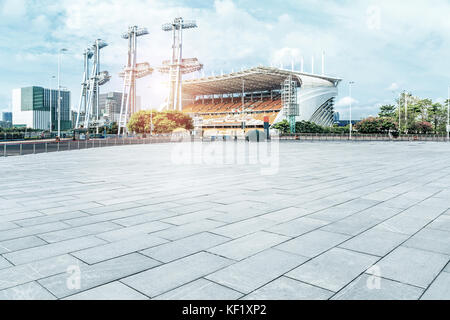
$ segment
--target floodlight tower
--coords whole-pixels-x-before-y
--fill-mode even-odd
[[[78,106],[77,118],[75,128],[79,128],[80,123],[81,119],[81,110],[85,111],[84,112],[84,119],[85,119],[88,101],[89,81],[89,73],[90,69],[89,66],[89,62],[93,55],[93,54],[90,48],[88,48],[83,52],[84,67],[83,80],[81,84],[81,91],[80,98]]]
[[[201,70],[203,67],[196,58],[186,59],[182,59],[183,34],[183,30],[197,28],[197,23],[194,21],[185,21],[180,17],[174,19],[173,23],[167,23],[162,26],[162,31],[172,31],[173,37],[172,56],[170,61],[163,61],[163,66],[159,68],[160,73],[169,73],[170,89],[167,110],[182,110],[182,75]]]
[[[293,80],[292,75],[288,75],[290,76],[282,83],[282,103],[284,115],[288,118],[290,126],[290,132],[295,134],[296,116],[299,116],[299,105],[297,102],[297,82]]]
[[[101,39],[97,39],[91,47],[84,51],[84,72],[81,95],[80,98],[76,125],[77,129],[80,125],[80,120],[81,110],[84,109],[84,128],[89,129],[93,117],[95,117],[95,123],[98,131],[99,117],[99,101],[100,87],[108,82],[111,77],[107,71],[100,71],[100,50],[109,45]],[[92,70],[90,70],[90,59],[93,65]],[[89,78],[86,77],[90,72]]]
[[[149,63],[137,63],[137,38],[149,34],[148,30],[145,28],[138,28],[138,26],[130,26],[127,32],[122,35],[122,38],[128,40],[128,51],[127,64],[119,75],[124,79],[122,95],[121,109],[119,121],[118,135],[120,135],[122,131],[127,133],[127,125],[129,116],[137,112],[136,107],[136,79],[144,77],[153,73],[153,68],[150,67]]]

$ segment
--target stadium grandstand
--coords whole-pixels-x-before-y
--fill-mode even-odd
[[[299,106],[299,114],[296,118],[297,121],[306,120],[325,126],[332,126],[334,118],[334,102],[338,92],[337,87],[341,79],[321,75],[317,75],[271,67],[265,67],[262,66],[227,74],[183,81],[183,112],[190,114],[193,118],[196,130],[212,134],[237,134],[264,127],[264,118],[272,125],[286,119],[282,98],[282,83],[291,75],[297,85],[297,102]]]

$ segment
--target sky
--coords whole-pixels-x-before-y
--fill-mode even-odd
[[[325,51],[325,74],[343,79],[339,86],[336,109],[344,120],[348,118],[349,105],[352,100],[354,118],[358,119],[377,114],[380,105],[391,103],[404,89],[419,97],[442,101],[447,98],[447,89],[450,84],[450,18],[450,0],[380,0],[376,1],[324,0],[286,0],[276,1],[254,0],[197,0],[193,1],[171,0],[61,0],[57,1],[37,0],[0,0],[0,111],[11,110],[11,89],[33,85],[56,88],[57,63],[59,49],[65,48],[69,50],[61,58],[61,85],[72,91],[72,108],[77,108],[83,71],[82,52],[100,37],[110,45],[102,50],[101,69],[109,71],[112,76],[111,82],[101,88],[102,92],[121,91],[122,85],[118,74],[126,62],[127,42],[120,37],[130,25],[146,26],[151,34],[138,39],[138,62],[148,62],[155,68],[171,56],[171,35],[161,30],[161,25],[179,16],[187,20],[197,20],[198,28],[184,32],[184,58],[197,57],[204,66],[204,75],[225,73],[259,65],[291,67],[292,60],[296,70],[300,70],[300,59],[304,57],[306,73],[311,71],[311,56],[315,58],[315,72],[321,72],[321,53]],[[144,108],[159,107],[168,92],[165,83],[167,76],[156,73],[138,81],[137,88]],[[349,95],[348,81],[354,81],[351,99]],[[202,74],[186,75],[194,78]]]

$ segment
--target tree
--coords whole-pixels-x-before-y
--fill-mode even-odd
[[[396,106],[392,105],[384,105],[380,107],[380,111],[378,115],[380,117],[395,118],[396,116]]]
[[[281,134],[288,134],[290,131],[290,125],[288,121],[286,120],[284,120],[272,126],[272,128],[279,130]]]
[[[363,120],[355,125],[355,129],[360,133],[369,134],[386,133],[392,130],[397,130],[397,124],[392,118],[384,117],[380,117],[376,118],[374,117],[370,117]]]
[[[132,115],[129,121],[128,125],[128,129],[133,132],[140,133],[151,133],[151,125],[153,121],[154,132],[159,134],[162,133],[169,133],[178,128],[182,128],[187,130],[191,130],[194,128],[192,118],[188,115],[178,111],[170,111],[162,112],[146,110],[142,110]]]
[[[301,121],[296,123],[296,133],[326,133],[330,131],[329,128],[326,128],[309,121]]]
[[[411,128],[411,132],[412,131],[416,133],[420,133],[425,134],[429,133],[433,131],[433,127],[431,123],[424,121],[418,121],[420,122],[416,122]]]
[[[107,128],[107,133],[110,134],[117,134],[118,132],[118,123],[116,122],[114,122],[110,125],[111,126]]]
[[[148,110],[142,110],[132,115],[129,120],[127,126],[130,131],[138,133],[144,133],[146,124],[148,122],[147,117]]]
[[[187,130],[193,130],[194,128],[192,119],[189,115],[176,111],[169,111],[165,113],[167,118],[168,119],[176,123],[178,129],[179,128],[183,128]]]
[[[433,103],[428,109],[428,114],[427,121],[433,124],[433,131],[436,135],[438,133],[442,133],[446,132],[447,115],[447,111],[446,109],[442,104],[438,103]]]

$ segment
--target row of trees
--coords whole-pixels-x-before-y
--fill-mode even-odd
[[[324,133],[343,134],[349,132],[349,126],[341,127],[338,126],[328,127],[321,126],[309,121],[301,121],[296,123],[296,133],[318,133],[322,134]],[[290,126],[288,120],[284,120],[272,126],[272,128],[277,129],[283,134],[287,134],[290,133]]]
[[[389,132],[416,134],[441,134],[446,133],[447,117],[448,119],[447,110],[449,102],[448,100],[443,103],[434,102],[430,99],[422,99],[415,97],[408,93],[404,93],[397,99],[396,104],[382,105],[377,117],[371,117],[364,119],[353,126],[353,131],[364,134],[385,134]],[[343,127],[323,127],[311,122],[306,121],[296,122],[296,133],[336,133],[334,134],[348,133],[350,129],[349,126]],[[272,127],[279,130],[282,134],[286,134],[290,132],[289,122],[285,120]],[[405,108],[405,99],[407,102],[407,108]]]
[[[432,133],[437,134],[442,134],[446,132],[447,118],[447,111],[449,100],[445,101],[444,104],[434,102],[430,99],[423,99],[413,96],[409,93],[403,93],[397,100],[395,105],[390,104],[381,106],[380,111],[377,117],[370,117],[363,120],[355,126],[355,130],[362,133],[385,133],[391,131],[395,131],[403,133],[424,134]]]
[[[152,110],[142,110],[132,115],[128,123],[128,127],[129,131],[137,133],[148,133],[152,132],[156,134],[170,133],[176,129],[182,128],[188,130],[194,129],[192,118],[188,115],[178,111],[163,111],[163,112]],[[153,131],[152,128],[152,123],[153,125]]]

